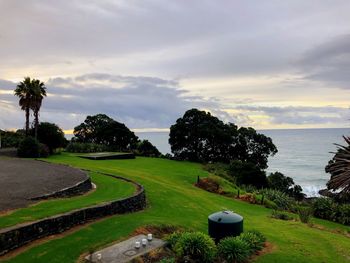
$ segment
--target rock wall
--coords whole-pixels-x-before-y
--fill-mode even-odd
[[[41,196],[30,198],[30,200],[43,200],[51,198],[71,197],[74,196],[83,194],[91,190],[92,186],[90,177],[89,177],[84,180],[83,181],[78,183],[73,186],[65,188],[61,190],[51,193],[46,194]]]
[[[144,209],[146,206],[146,197],[144,188],[139,184],[128,179],[108,174],[104,175],[110,176],[130,182],[137,186],[137,191],[133,196],[126,198],[102,204],[80,209],[57,215],[37,221],[21,224],[6,228],[0,230],[0,255],[6,254],[9,251],[22,246],[35,240],[51,235],[61,233],[75,226],[84,224],[91,221],[108,216],[116,214],[121,214],[135,212]]]

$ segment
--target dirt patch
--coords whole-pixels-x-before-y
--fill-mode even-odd
[[[65,188],[70,187],[82,181],[87,178],[86,172],[63,165],[53,164],[40,161],[15,158],[0,158],[0,213],[2,214],[9,210],[25,207],[36,202],[28,199],[57,191]]]

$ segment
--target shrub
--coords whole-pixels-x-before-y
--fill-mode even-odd
[[[172,249],[174,249],[176,244],[179,240],[183,233],[181,232],[175,232],[171,234],[166,237],[165,240],[168,244],[168,246]]]
[[[312,214],[312,209],[308,207],[299,207],[298,209],[298,213],[300,221],[303,223],[308,223],[310,221]]]
[[[66,150],[67,152],[80,153],[88,153],[99,152],[108,151],[108,147],[104,145],[97,144],[91,143],[85,143],[71,142],[67,145]]]
[[[40,143],[39,144],[39,155],[41,158],[45,158],[49,156],[50,154],[50,150],[48,146],[44,144]]]
[[[266,238],[260,231],[256,230],[250,230],[246,232],[255,234],[258,238],[259,238],[260,242],[264,243],[266,242]]]
[[[221,259],[228,262],[234,262],[239,263],[244,262],[249,258],[252,253],[252,251],[250,246],[246,241],[239,237],[228,237],[221,240],[218,245],[218,254]]]
[[[264,205],[267,209],[268,208],[276,210],[278,209],[278,207],[275,202],[272,201],[267,199],[266,197],[264,200]]]
[[[260,236],[253,232],[245,232],[240,235],[240,238],[248,243],[252,251],[256,252],[257,251],[261,250],[264,246],[264,241],[261,240]]]
[[[324,197],[320,198],[318,198],[312,203],[313,211],[314,216],[322,219],[326,219],[330,220],[332,217],[333,209],[335,204],[334,203],[332,199]]]
[[[258,203],[257,196],[254,194],[250,193],[246,193],[246,194],[240,196],[240,199],[244,201],[248,202],[252,204],[256,204]]]
[[[333,221],[335,221],[345,225],[350,225],[350,204],[341,204],[343,205],[338,205],[334,208],[333,217]]]
[[[283,212],[277,210],[273,210],[271,214],[271,217],[278,219],[285,220],[292,220],[293,218],[287,214]]]
[[[212,262],[216,255],[216,247],[214,241],[207,235],[203,233],[199,232],[184,232],[180,237],[176,243],[174,249],[176,254],[179,258],[181,260],[195,262]]]
[[[156,263],[175,263],[176,262],[174,258],[165,258],[161,260]]]
[[[292,201],[290,197],[284,193],[280,191],[271,189],[265,189],[261,191],[260,190],[260,194],[264,195],[265,197],[276,204],[279,209],[286,210],[290,209],[291,205],[292,205]]]
[[[238,185],[252,185],[258,188],[266,187],[268,184],[266,173],[262,170],[256,165],[252,163],[239,161],[240,160],[235,160],[230,163],[229,170],[229,174],[234,177]]]
[[[17,150],[17,153],[19,157],[26,158],[35,158],[39,157],[39,144],[37,140],[36,140],[32,137],[27,137],[21,141]]]

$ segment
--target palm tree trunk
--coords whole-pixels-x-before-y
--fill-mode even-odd
[[[30,110],[28,106],[25,110],[26,123],[25,124],[25,133],[27,137],[29,134],[29,120]]]
[[[38,116],[39,114],[38,110],[35,110],[34,114],[35,118],[35,139],[37,139],[38,128],[39,122]]]

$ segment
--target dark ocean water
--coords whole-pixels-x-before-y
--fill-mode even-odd
[[[266,172],[272,172],[279,171],[288,176],[293,178],[296,183],[301,185],[305,193],[309,196],[316,196],[319,189],[325,188],[325,185],[329,178],[329,175],[325,173],[324,169],[328,162],[333,156],[332,152],[336,151],[336,147],[333,143],[338,143],[343,144],[342,135],[350,135],[350,129],[343,128],[337,129],[295,129],[273,130],[261,130],[260,132],[272,138],[274,143],[278,149],[278,153],[269,159],[269,167]],[[170,147],[168,143],[168,132],[146,132],[137,134],[140,138],[149,140],[163,153],[170,153]]]

